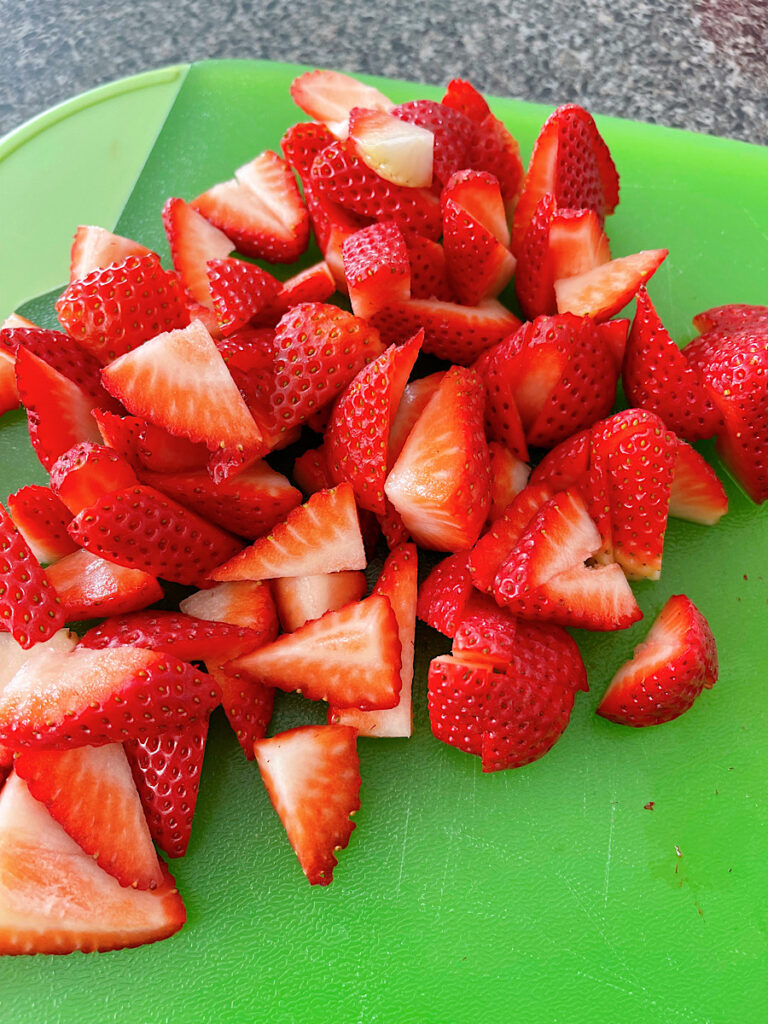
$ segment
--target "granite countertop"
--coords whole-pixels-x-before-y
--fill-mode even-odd
[[[0,135],[63,99],[108,81],[156,67],[205,58],[254,58],[293,61],[438,83],[456,76],[468,78],[483,91],[552,104],[575,100],[597,113],[610,114],[768,144],[768,6],[764,0],[550,0],[546,5],[525,0],[451,0],[450,4],[427,0],[362,2],[358,0],[328,0],[324,4],[277,0],[174,0],[137,0],[129,5],[115,5],[109,0],[1,0],[0,15]]]

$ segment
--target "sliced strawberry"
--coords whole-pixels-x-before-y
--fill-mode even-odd
[[[497,178],[491,172],[465,169],[453,174],[441,193],[441,202],[451,201],[481,226],[505,247],[509,248],[510,236],[503,199]]]
[[[597,710],[598,714],[616,723],[638,727],[659,724],[673,720],[690,708],[703,689],[712,687],[718,678],[718,661],[715,641],[707,621],[689,598],[684,595],[675,595],[668,600],[653,624],[644,642],[635,648],[634,657],[623,665],[612,679]]]
[[[95,410],[93,414],[103,443],[109,447],[113,448],[130,463],[134,469],[142,467],[143,463],[139,456],[138,451],[142,432],[146,425],[145,421],[133,416],[121,416],[101,410]]]
[[[185,722],[207,714],[219,699],[218,689],[204,674],[166,654],[133,647],[123,647],[100,651],[78,647],[69,653],[48,650],[21,667],[0,694],[0,742],[14,748],[61,749],[85,745],[97,746],[177,729]],[[172,690],[173,698],[170,707],[168,696]]]
[[[474,136],[467,155],[468,166],[476,170],[488,172],[498,180],[507,214],[511,218],[523,183],[524,169],[521,161],[518,143],[502,122],[489,112],[481,121],[475,124]]]
[[[416,612],[418,618],[445,635],[451,637],[455,634],[473,590],[473,583],[469,572],[467,552],[460,552],[440,561],[431,571],[419,588]]]
[[[15,329],[19,328],[41,330],[36,324],[26,318],[21,316],[17,313],[13,312],[6,317],[0,324],[0,331],[8,329]]]
[[[722,421],[707,393],[699,372],[690,365],[664,327],[644,287],[640,287],[636,297],[637,308],[626,348],[622,372],[624,388],[629,403],[633,406],[646,409],[658,415],[670,429],[686,440],[693,441],[714,436]]]
[[[0,619],[2,631],[8,631],[21,647],[26,649],[51,637],[65,623],[64,611],[54,588],[50,583],[44,570],[40,566],[27,543],[2,505],[0,505]]]
[[[270,327],[261,327],[255,328],[249,326],[238,330],[227,336],[215,340],[216,346],[230,371],[239,370],[248,375],[270,371],[275,357],[275,330]]]
[[[491,493],[490,460],[483,425],[484,391],[480,379],[473,370],[451,367],[410,433],[386,480],[385,493],[402,518],[406,527],[418,544],[439,550],[456,551],[471,547],[477,539],[487,516]]]
[[[768,307],[744,304],[729,304],[712,308],[698,314],[693,319],[693,324],[700,333],[714,330],[734,333],[752,327],[768,327]]]
[[[137,419],[138,427],[136,454],[140,462],[140,469],[146,468],[154,472],[165,473],[188,472],[204,467],[210,458],[207,446],[200,442],[193,442],[182,436],[175,436],[156,424]]]
[[[274,580],[273,591],[276,605],[282,628],[287,632],[292,632],[308,622],[320,617],[329,611],[335,611],[352,602],[361,600],[367,589],[365,574],[361,571],[345,571],[299,577],[287,577]]]
[[[697,451],[684,441],[678,439],[675,455],[673,476],[669,499],[669,515],[705,525],[715,525],[728,509],[728,499],[724,488],[713,468],[709,464]]]
[[[539,509],[553,497],[554,491],[547,482],[528,485],[523,489],[476,543],[468,558],[468,570],[471,580],[478,589],[489,592],[493,589],[494,581],[501,566],[521,538]]]
[[[288,127],[281,140],[281,147],[286,160],[293,168],[301,181],[302,188],[307,199],[308,187],[311,193],[311,170],[315,159],[321,151],[334,142],[334,136],[325,124],[312,122],[300,122]],[[375,104],[371,104],[368,109],[375,109]],[[343,115],[346,119],[349,110]],[[319,235],[318,242],[322,245]]]
[[[99,557],[85,550],[77,549],[46,569],[47,578],[59,596],[66,621],[75,621],[110,615],[119,615],[141,610],[163,598],[163,590],[155,576],[138,569],[124,567]]]
[[[266,151],[235,172],[235,178],[215,185],[192,201],[192,207],[234,242],[239,252],[275,262],[294,262],[307,247],[309,236],[309,217],[292,173],[284,160],[272,151]]]
[[[410,265],[408,252],[402,233],[394,223],[374,224],[355,233],[346,239],[343,246],[344,271],[349,290],[350,300],[355,316],[367,318],[393,301],[404,302],[410,298]]]
[[[69,285],[55,305],[58,317],[65,330],[88,352],[103,364],[135,348],[160,333],[187,326],[189,318],[181,286],[176,275],[163,269],[156,254],[144,256],[131,256],[120,262],[95,271]]]
[[[95,270],[103,269],[113,263],[119,263],[131,256],[140,256],[155,255],[147,248],[139,243],[96,226],[79,225],[75,234],[70,252],[70,282],[82,279]]]
[[[530,473],[530,466],[516,457],[503,445],[497,442],[489,442],[489,449],[492,483],[491,500],[488,513],[488,520],[493,521],[499,518],[513,500],[527,485]]]
[[[294,79],[290,88],[291,99],[307,114],[316,120],[334,123],[344,121],[355,106],[378,110],[390,111],[394,104],[378,90],[361,82],[357,79],[341,72],[322,69],[318,69],[304,73]]]
[[[554,281],[558,313],[570,312],[602,321],[609,319],[617,314],[656,271],[668,254],[666,248],[641,252],[612,260],[582,274]]]
[[[462,112],[474,122],[479,123],[491,112],[484,98],[473,85],[467,81],[456,78],[450,80],[447,86],[446,91],[441,101],[443,105]]]
[[[42,641],[28,648],[24,648],[8,633],[0,633],[0,694],[24,664],[46,657],[52,652],[58,655],[66,655],[75,648],[78,640],[78,636],[64,627],[53,634],[48,640]],[[13,748],[4,746],[3,751],[11,751],[9,756],[4,753],[0,761],[10,767],[13,759]]]
[[[235,538],[151,487],[140,485],[108,495],[80,512],[69,527],[70,535],[86,550],[123,566],[139,569],[166,580],[195,586],[206,578],[206,574],[241,549],[242,543]]]
[[[225,670],[288,691],[298,691],[311,700],[325,700],[337,707],[358,707],[363,710],[393,707],[397,704],[401,687],[400,671],[401,655],[397,621],[388,599],[380,595],[373,595],[363,601],[354,602],[311,621],[291,633],[284,634],[274,642],[227,664]]]
[[[257,461],[231,479],[214,484],[206,471],[169,474],[144,473],[142,477],[144,481],[227,531],[252,540],[267,534],[286,517],[289,512],[301,503],[301,494],[285,477],[275,471],[264,461]]]
[[[211,572],[211,578],[218,581],[243,579],[254,580],[362,569],[367,566],[353,490],[350,484],[342,484],[333,489],[317,492],[304,504],[292,510],[283,523],[278,524],[269,535],[261,538],[230,561]]]
[[[16,383],[15,366],[15,359],[0,349],[0,416],[20,406],[20,400]]]
[[[392,550],[385,562],[373,591],[388,598],[396,617],[401,648],[401,689],[398,703],[394,708],[375,711],[329,708],[329,722],[353,726],[360,735],[379,737],[409,737],[412,731],[412,700],[411,696],[414,664],[414,650],[418,573],[418,555],[416,545],[403,543]]]
[[[530,478],[530,484],[547,483],[553,492],[567,490],[578,484],[582,477],[587,473],[590,459],[591,431],[587,429],[574,434],[549,451],[534,469]]]
[[[187,293],[195,302],[212,309],[213,303],[207,271],[208,260],[226,259],[235,247],[235,243],[181,198],[172,198],[167,199],[162,211],[162,218],[169,245],[174,266]]]
[[[435,299],[445,302],[453,302],[455,298],[447,274],[445,253],[441,244],[430,239],[419,236],[412,236],[408,239],[407,248],[410,267],[410,296],[414,299]]]
[[[613,356],[615,366],[621,372],[628,338],[628,331],[630,327],[630,321],[624,318],[605,321],[597,325],[599,331]]]
[[[166,652],[183,661],[203,661],[218,664],[247,652],[259,643],[259,634],[244,627],[221,622],[214,622],[170,611],[151,611],[124,615],[110,618],[86,632],[81,641],[81,646],[98,649],[121,646],[135,646]]]
[[[324,444],[319,447],[314,449],[308,449],[295,460],[293,468],[293,479],[307,496],[321,490],[333,488],[333,483],[328,466]]]
[[[389,500],[385,498],[385,511],[383,515],[376,516],[376,521],[389,550],[392,550],[400,544],[410,540],[410,534],[401,517]]]
[[[274,709],[275,689],[252,680],[230,674],[215,666],[209,666],[209,672],[221,691],[222,706],[231,727],[247,759],[254,760],[254,743],[267,734]]]
[[[475,136],[475,127],[472,121],[461,111],[431,100],[422,99],[407,102],[393,108],[392,115],[399,119],[427,130],[434,137],[433,170],[435,179],[441,184],[446,184],[454,172],[471,165],[466,157]]]
[[[423,332],[419,332],[400,347],[392,346],[375,361],[362,369],[335,403],[325,438],[324,448],[329,470],[334,482],[351,482],[359,506],[378,514],[385,513],[384,487],[387,476],[390,426],[423,341]]]
[[[272,303],[260,314],[253,321],[258,324],[265,322],[274,323],[294,306],[308,302],[322,303],[331,297],[336,289],[336,282],[329,266],[325,261],[320,261],[281,283],[280,289]]]
[[[135,485],[139,482],[130,464],[113,448],[91,442],[81,442],[62,454],[50,469],[51,488],[71,514],[75,515],[107,494]]]
[[[32,797],[24,782],[13,772],[0,793],[0,953],[11,954],[90,952],[133,947],[166,938],[182,928],[187,915],[171,874],[161,865],[162,882],[156,889],[142,890],[122,886],[77,845],[39,802]]]
[[[491,597],[473,589],[464,607],[454,633],[451,654],[458,659],[474,663],[483,662],[501,669],[508,668],[515,653],[519,626],[522,621],[505,609],[499,607]]]
[[[387,461],[388,465],[392,465],[401,451],[406,439],[427,404],[438,388],[444,376],[444,371],[439,371],[426,377],[411,381],[406,385],[390,427]]]
[[[359,808],[360,771],[356,747],[356,730],[343,725],[319,725],[296,728],[255,743],[255,754],[265,785],[303,870],[310,884],[328,885],[332,880],[333,870],[337,863],[336,852],[346,847],[355,824],[349,819]]]
[[[221,333],[226,336],[247,325],[252,318],[266,309],[274,302],[280,290],[279,281],[256,265],[237,259],[212,259],[207,262],[207,271],[213,304]]]
[[[32,796],[43,804],[51,815],[87,854],[92,855],[99,866],[117,879],[121,886],[132,886],[138,889],[155,889],[163,883],[163,876],[123,747],[119,742],[98,747],[87,746],[66,750],[28,750],[20,753],[14,761],[15,773],[25,781]]]
[[[50,488],[38,485],[27,485],[8,497],[8,510],[15,526],[30,548],[36,560],[41,563],[51,563],[76,550],[77,546],[68,535],[67,528],[72,516],[67,508]]]
[[[430,188],[433,178],[433,155],[437,141],[432,131],[408,122],[397,114],[397,107],[391,115],[385,111],[355,107],[350,111],[348,136],[356,154],[364,164],[380,177],[394,185],[418,188]]]
[[[515,259],[509,251],[485,226],[474,218],[454,200],[443,197],[443,246],[446,258],[447,273],[453,290],[459,302],[469,306],[476,306],[484,299],[495,298],[509,282],[515,270]]]

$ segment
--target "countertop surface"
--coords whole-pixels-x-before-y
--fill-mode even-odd
[[[275,0],[171,0],[137,0],[129,5],[100,0],[0,0],[0,135],[70,96],[117,78],[178,62],[223,57],[294,61],[441,84],[456,76],[468,78],[485,92],[547,103],[580,102],[590,110],[764,144],[768,142],[768,1],[759,0],[550,0],[545,4],[528,0],[453,0],[449,3],[383,0],[328,0],[324,3]]]

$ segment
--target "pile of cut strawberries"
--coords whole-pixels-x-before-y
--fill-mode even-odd
[[[541,758],[563,733],[587,673],[569,627],[606,631],[626,628],[642,617],[628,580],[659,578],[668,515],[712,525],[727,511],[725,492],[712,468],[689,442],[715,437],[723,460],[755,503],[768,499],[768,308],[727,305],[695,316],[700,336],[680,351],[655,312],[645,285],[668,254],[663,248],[612,257],[604,224],[619,202],[619,175],[591,116],[577,105],[558,108],[543,125],[525,172],[515,139],[471,84],[454,79],[442,99],[400,104],[344,74],[317,70],[295,79],[291,95],[309,119],[286,130],[279,154],[266,151],[195,199],[169,198],[162,211],[174,269],[141,244],[96,227],[79,227],[71,251],[71,281],[55,305],[62,331],[43,330],[13,313],[0,330],[0,412],[24,404],[32,446],[49,475],[49,486],[23,486],[0,510],[0,786],[0,953],[110,950],[165,938],[183,926],[185,907],[163,858],[184,856],[191,831],[210,715],[220,705],[248,759],[254,759],[309,883],[327,885],[359,804],[357,738],[409,736],[416,617],[453,640],[451,651],[432,660],[428,680],[429,721],[436,738],[480,758],[484,772],[515,768]],[[717,648],[705,618],[686,595],[669,599],[635,654],[610,683],[597,713],[624,725],[649,726],[680,716],[717,677]],[[328,722],[267,736],[277,690],[328,703]],[[297,262],[313,237],[324,259],[282,281],[264,265]],[[170,583],[186,588],[177,610],[155,609]],[[364,571],[386,547],[383,566],[370,594]],[[620,374],[630,407],[613,414]],[[499,300],[513,288],[522,320]],[[634,321],[616,317],[636,297]]]

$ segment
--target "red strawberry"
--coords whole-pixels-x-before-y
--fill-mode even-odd
[[[407,437],[427,404],[438,388],[444,376],[444,371],[439,371],[426,377],[411,381],[406,385],[390,427],[387,462],[392,465],[400,453]]]
[[[221,691],[221,699],[222,707],[230,724],[247,759],[252,761],[254,757],[254,743],[266,735],[273,714],[275,691],[274,687],[266,686],[255,680],[246,679],[239,675],[232,675],[218,667],[209,666],[209,672]]]
[[[162,883],[152,891],[123,887],[74,842],[39,802],[33,799],[23,781],[13,773],[7,781],[0,796],[0,953],[11,954],[86,952],[133,947],[170,936],[180,929],[187,918],[183,903],[166,868],[161,864]]]
[[[92,855],[99,866],[117,879],[120,885],[143,889],[154,889],[163,884],[163,876],[122,744],[114,743],[99,747],[85,746],[67,750],[25,750],[14,761],[15,773],[27,783],[30,794],[44,805],[52,816],[87,854]]]
[[[524,171],[520,156],[518,143],[499,119],[489,113],[480,121],[475,124],[474,136],[467,155],[467,165],[474,169],[490,173],[498,180],[507,213],[511,217],[523,183]]]
[[[706,619],[686,595],[675,595],[668,600],[653,624],[644,642],[636,647],[634,657],[623,665],[612,679],[597,710],[598,714],[619,724],[641,727],[671,721],[689,709],[704,688],[712,688],[718,677],[718,661],[715,641]]]
[[[504,669],[508,667],[515,653],[520,620],[505,609],[500,608],[491,597],[473,589],[464,607],[454,633],[451,654],[458,659],[474,663],[482,662]]]
[[[356,316],[367,318],[393,300],[401,302],[410,298],[410,266],[408,253],[402,233],[394,223],[375,224],[356,232],[347,238],[343,245],[344,270],[353,310]]]
[[[209,334],[196,320],[188,328],[159,335],[138,349],[119,358],[103,370],[104,385],[135,415],[148,420],[175,435],[206,444],[211,449],[252,449],[260,443],[261,435]]]
[[[135,485],[139,482],[134,471],[128,461],[112,448],[90,442],[81,442],[62,454],[52,466],[50,472],[51,488],[72,515],[78,514],[82,509],[91,505],[107,494]]]
[[[570,312],[583,316],[589,316],[598,321],[603,321],[615,316],[631,299],[656,271],[668,254],[668,249],[659,249],[639,252],[635,254],[611,260],[585,273],[555,281],[555,290],[558,313]]]
[[[239,370],[247,375],[270,371],[275,357],[275,330],[270,327],[245,327],[234,332],[226,338],[215,339],[216,346],[230,371]]]
[[[47,650],[21,667],[0,694],[0,742],[16,749],[68,749],[74,746],[90,745],[97,746],[177,729],[187,721],[206,715],[219,699],[218,689],[202,673],[164,653],[129,647],[98,651],[79,647],[69,653]],[[172,690],[174,699],[169,707],[168,695]]]
[[[453,290],[459,302],[469,306],[475,306],[483,300],[496,297],[508,283],[515,269],[515,259],[509,251],[489,230],[452,199],[444,197],[442,201],[443,215],[443,242],[448,276]]]
[[[378,514],[385,513],[384,487],[389,467],[388,452],[390,427],[423,340],[423,332],[419,332],[401,347],[392,346],[375,361],[362,369],[335,403],[326,434],[324,448],[329,470],[334,482],[350,481],[359,506]]]
[[[280,578],[273,581],[274,598],[282,627],[286,632],[292,632],[308,622],[320,617],[329,611],[335,611],[352,602],[361,600],[368,589],[365,574],[361,571],[344,571],[316,575]]]
[[[113,413],[100,410],[95,410],[93,415],[103,442],[107,446],[113,448],[130,463],[134,469],[141,467],[143,463],[138,454],[142,432],[146,426],[146,422],[136,417],[128,416],[122,417]]]
[[[492,485],[491,500],[488,513],[488,521],[493,521],[499,518],[513,500],[527,485],[530,473],[530,466],[517,458],[503,445],[497,442],[489,442]]]
[[[726,493],[714,470],[698,452],[687,443],[678,439],[675,455],[673,478],[669,499],[669,515],[705,525],[714,525],[728,511],[728,501]]]
[[[396,115],[396,107],[392,114],[383,111],[355,107],[349,113],[348,138],[357,156],[381,178],[397,186],[428,188],[433,184],[434,153],[436,144],[435,134]]]
[[[391,550],[410,539],[410,534],[403,522],[401,517],[389,500],[385,498],[385,511],[383,515],[376,516],[376,521],[389,550]]]
[[[453,173],[470,165],[467,159],[467,154],[476,134],[473,122],[461,111],[431,100],[422,99],[407,102],[393,108],[392,115],[404,121],[428,130],[434,135],[433,171],[435,179],[441,184],[446,184]]]
[[[407,248],[410,267],[410,296],[414,299],[435,299],[445,302],[452,302],[455,298],[447,274],[445,254],[443,248],[439,243],[427,238],[413,235],[408,239]]]
[[[353,107],[360,107],[386,111],[392,110],[393,103],[378,90],[361,82],[352,76],[337,71],[318,69],[302,74],[293,80],[290,89],[291,99],[309,116],[319,121],[334,122],[343,122]]]
[[[0,619],[3,631],[8,631],[20,646],[25,649],[48,639],[64,624],[64,611],[55,590],[37,561],[29,546],[2,505],[0,505]]]
[[[72,517],[71,513],[50,488],[38,485],[27,485],[8,497],[8,509],[15,526],[30,548],[35,558],[41,563],[51,563],[76,550],[77,546],[67,534],[67,527]]]
[[[612,354],[617,369],[621,371],[625,352],[630,324],[629,320],[624,318],[605,321],[597,325],[599,331]]]
[[[69,285],[56,304],[57,315],[64,329],[88,352],[103,364],[133,349],[160,333],[183,327],[190,322],[180,283],[174,274],[163,269],[156,254],[144,256],[130,256],[121,262],[92,272],[84,278]]]
[[[487,516],[491,495],[490,462],[483,426],[484,391],[480,379],[474,371],[452,366],[411,431],[386,481],[385,493],[399,513],[406,527],[418,544],[440,550],[456,551],[471,547],[477,539]]]
[[[70,259],[70,282],[82,279],[95,270],[102,269],[114,263],[118,263],[131,256],[140,256],[155,255],[149,249],[139,243],[96,226],[79,225],[75,234],[71,248]]]
[[[294,306],[308,302],[324,302],[331,297],[336,289],[336,284],[330,268],[325,261],[320,261],[281,283],[280,289],[272,303],[254,319],[254,323],[275,322]]]
[[[69,528],[70,535],[85,549],[120,565],[139,569],[167,580],[189,585],[196,585],[215,567],[234,555],[243,546],[239,540],[152,488],[142,485],[115,492],[81,511],[75,518]]]
[[[218,622],[213,622],[170,611],[136,612],[111,618],[87,631],[81,641],[81,646],[98,649],[121,646],[135,646],[166,652],[183,661],[203,661],[218,664],[247,652],[259,643],[259,634],[244,627]]]
[[[275,471],[264,461],[257,461],[230,479],[215,485],[205,471],[169,474],[143,473],[142,477],[144,481],[224,529],[248,539],[255,539],[268,533],[287,516],[290,511],[301,503],[301,494],[285,477]]]
[[[388,598],[396,616],[401,647],[401,689],[398,703],[394,708],[374,711],[362,711],[358,709],[348,709],[329,708],[329,722],[353,726],[359,734],[367,736],[406,737],[411,735],[412,727],[411,693],[414,663],[414,646],[417,594],[417,550],[414,544],[404,543],[393,549],[385,562],[373,591]]]
[[[332,880],[333,870],[337,863],[336,852],[346,846],[354,826],[349,817],[359,809],[360,772],[356,746],[356,730],[342,725],[318,725],[297,728],[257,742],[254,746],[257,762],[271,800],[281,820],[304,873],[311,884],[328,885]]]
[[[163,590],[155,576],[138,569],[126,568],[96,556],[87,551],[79,549],[62,558],[46,569],[46,576],[59,596],[64,615],[65,621],[75,621],[103,616],[124,614],[140,610],[163,598]]]
[[[389,600],[383,596],[374,594],[363,601],[351,603],[305,624],[293,632],[284,634],[274,642],[227,664],[225,670],[288,691],[298,691],[311,700],[325,700],[337,707],[358,707],[363,710],[393,707],[397,704],[401,687],[401,652],[397,622]]]
[[[308,449],[295,460],[293,468],[293,479],[307,496],[322,490],[328,490],[332,488],[334,483],[329,472],[325,450],[325,445],[313,449]]]
[[[333,142],[319,153],[312,166],[311,178],[313,190],[354,213],[381,221],[394,221],[404,235],[419,234],[436,240],[441,234],[440,208],[438,200],[427,190],[395,185],[381,178],[357,157],[350,142]]]
[[[300,122],[288,127],[281,140],[281,147],[286,160],[294,169],[300,180],[306,197],[308,184],[311,192],[311,170],[315,159],[321,151],[334,142],[334,136],[325,124],[312,122]],[[347,117],[350,107],[343,116]],[[369,109],[376,109],[373,103]],[[355,105],[364,106],[364,104],[352,104]]]
[[[721,420],[708,395],[698,371],[689,365],[686,359],[664,327],[644,287],[640,287],[636,297],[637,307],[625,354],[622,373],[624,387],[629,403],[633,406],[649,410],[659,416],[669,428],[685,439],[693,441],[713,436],[719,428]]]
[[[576,485],[588,470],[590,458],[591,430],[587,429],[574,434],[549,451],[534,469],[530,478],[530,484],[547,483],[553,493],[560,490],[567,490]]]
[[[490,112],[487,102],[470,82],[456,78],[450,80],[447,86],[446,91],[441,101],[443,105],[462,112],[474,122],[481,122]]]
[[[15,366],[15,359],[0,349],[0,416],[20,406],[20,400],[16,383]]]
[[[353,490],[349,484],[342,484],[333,489],[317,492],[304,504],[292,510],[283,523],[276,525],[270,534],[261,538],[230,561],[211,572],[211,578],[218,581],[245,579],[253,580],[306,575],[366,568],[366,561]]]
[[[274,302],[280,290],[280,284],[277,279],[256,265],[237,259],[212,259],[206,264],[213,304],[221,333],[228,335],[247,325],[252,318],[266,309]]]
[[[207,270],[208,260],[226,260],[236,245],[221,231],[210,223],[190,205],[180,198],[169,198],[163,207],[162,217],[174,266],[187,293],[196,302],[207,308],[214,307]]]
[[[291,170],[282,158],[272,151],[266,151],[247,164],[235,171],[235,178],[215,185],[192,201],[193,208],[231,239],[241,253],[275,262],[293,263],[307,247],[309,236],[309,218]]]
[[[714,330],[734,333],[751,327],[768,327],[768,307],[743,304],[730,304],[712,308],[696,315],[693,319],[693,324],[700,333]]]
[[[473,590],[473,585],[468,566],[468,552],[460,552],[444,559],[435,566],[419,587],[416,613],[418,618],[445,635],[451,637],[455,634]]]

